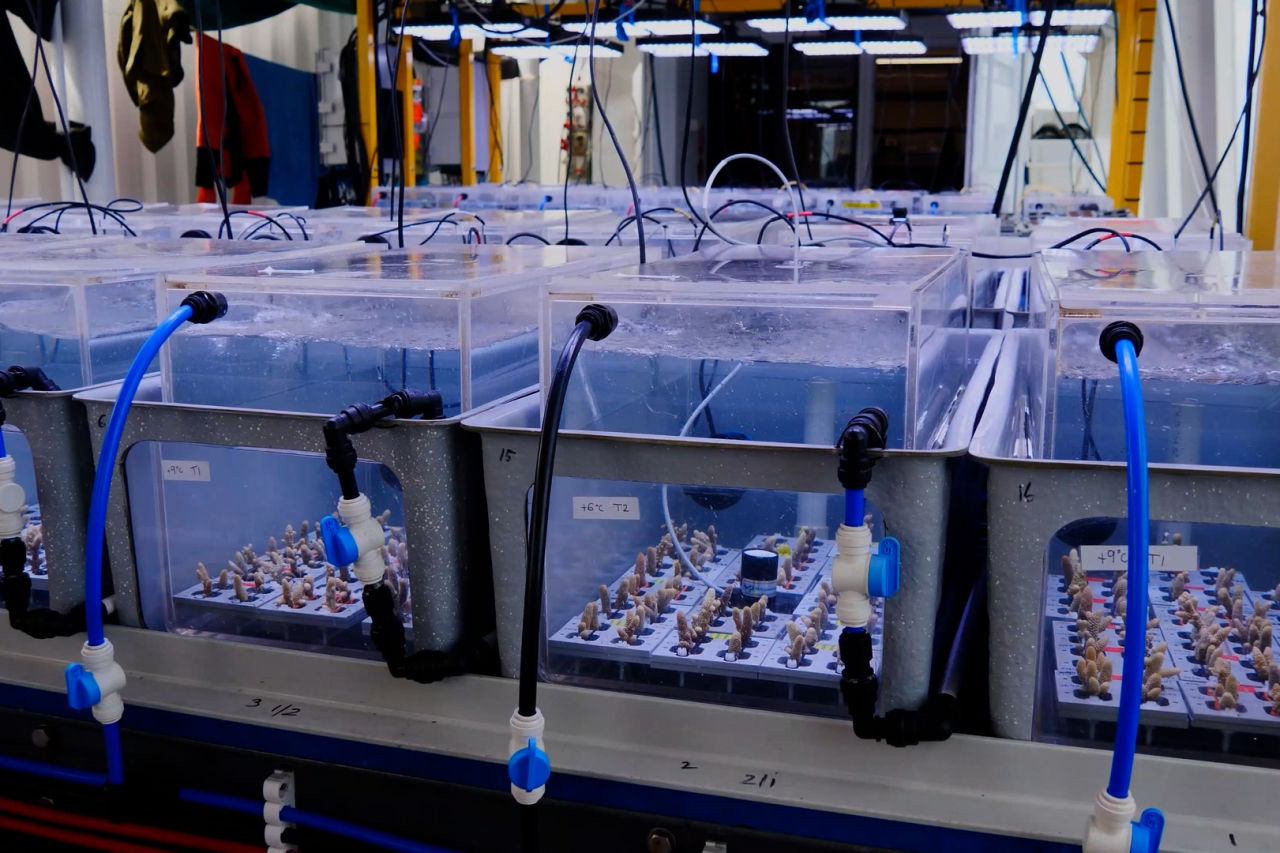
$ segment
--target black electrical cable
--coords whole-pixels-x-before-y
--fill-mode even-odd
[[[194,3],[198,48],[196,66],[196,84],[198,108],[200,112],[200,127],[203,144],[211,169],[214,188],[223,216],[223,224],[219,229],[219,239],[222,235],[224,226],[227,234],[230,235],[234,232],[229,219],[226,185],[222,177],[221,160],[222,156],[221,141],[216,157],[209,143],[207,124],[207,113],[204,108],[203,65],[203,57],[200,53],[204,48],[203,40],[204,32],[202,17],[202,2]],[[225,74],[223,80],[224,106],[223,114],[225,126]],[[221,53],[221,41],[219,37],[219,52]]]
[[[1259,16],[1263,18],[1265,34],[1265,18],[1266,0],[1261,0],[1261,9],[1257,0],[1251,0],[1251,17],[1248,56],[1248,67],[1250,71],[1248,78],[1244,108],[1244,139],[1242,144],[1241,163],[1237,192],[1236,209],[1236,225],[1237,231],[1243,232],[1244,227],[1246,184],[1249,162],[1250,136],[1252,116],[1252,102],[1256,73],[1255,66],[1260,68],[1260,60],[1256,55],[1256,42]]]
[[[50,216],[56,216],[52,233],[60,233],[60,218],[68,210],[81,208],[86,206],[81,202],[53,202],[24,208],[23,212],[50,205],[57,208],[40,215],[21,228],[20,232],[36,227],[40,221]],[[137,237],[136,233],[118,212],[96,204],[90,204],[87,209],[88,216],[92,216],[91,210],[98,210],[103,214],[104,220],[109,217],[117,221],[124,229],[128,236]],[[8,228],[0,228],[1,232]]]
[[[1185,77],[1173,16],[1169,0],[1162,0],[1169,29],[1169,34],[1174,56],[1178,82],[1188,121],[1204,179],[1207,184],[1212,216],[1216,219],[1220,219],[1220,209],[1214,187],[1215,176],[1211,174],[1194,115]]]
[[[1220,171],[1241,128],[1242,122],[1246,127],[1252,107],[1251,98],[1255,83],[1261,69],[1261,52],[1265,45],[1267,30],[1265,12],[1265,0],[1263,0],[1263,20],[1259,39],[1257,63],[1250,66],[1248,81],[1248,91],[1245,102],[1235,124],[1231,135],[1208,181],[1190,210],[1174,234],[1174,240],[1178,239],[1191,221]],[[1237,199],[1237,223],[1241,224],[1242,218],[1240,204],[1244,199],[1240,194],[1245,188],[1242,177]],[[1249,138],[1246,130],[1241,161],[1247,163]],[[1220,250],[1223,240],[1221,222],[1219,217],[1218,226]],[[1214,229],[1211,225],[1211,238]]]
[[[1057,0],[1044,0],[1044,20],[1038,32],[1038,39],[1027,84],[1024,90],[1019,112],[1006,156],[992,210],[994,216],[1001,217],[1001,210],[1027,117],[1036,80],[1040,72],[1041,64],[1051,30],[1050,23]]]
[[[666,186],[668,182],[663,142],[661,131],[660,111],[658,107],[658,102],[655,72],[655,57],[650,53],[647,57],[652,123],[657,150],[659,169],[661,177],[661,185]]]
[[[586,31],[584,30],[578,36],[574,43],[568,79],[567,104],[568,108],[566,127],[567,131],[565,150],[566,158],[562,200],[564,220],[564,243],[569,244],[570,219],[568,201],[568,189],[572,172],[573,154],[573,131],[574,74],[576,69],[577,55]]]
[[[806,221],[813,217],[818,217],[829,220],[855,225],[870,231],[880,238],[887,245],[893,245],[891,237],[872,225],[855,218],[817,211],[808,211],[802,216]],[[757,238],[757,243],[762,242],[766,230],[770,224],[781,219],[790,219],[787,215],[774,211],[774,218],[765,221],[762,226]]]
[[[389,205],[391,216],[397,221],[397,248],[404,248],[403,222],[404,216],[404,199],[406,182],[405,165],[407,157],[404,140],[404,125],[408,118],[398,106],[393,104],[391,111],[393,128],[396,135],[396,144],[391,148],[396,153],[392,160],[393,169],[392,184],[393,196]],[[396,35],[395,42],[396,51],[394,61],[388,58],[387,49],[391,45],[393,32],[391,26],[392,5],[389,1],[386,5],[387,37],[383,45],[383,55],[387,60],[390,76],[389,84],[392,94],[397,93],[400,65],[405,52],[402,48],[399,33],[403,30],[409,5],[408,1],[402,4],[399,28],[394,31]]]
[[[578,354],[587,339],[601,341],[617,326],[617,314],[610,306],[591,304],[582,309],[560,353],[545,400],[532,495],[532,509],[529,522],[519,677],[518,714],[530,718],[536,714],[547,531],[556,447],[568,384]]]
[[[1065,136],[1069,142],[1075,155],[1080,159],[1090,177],[1104,195],[1107,191],[1106,185],[1097,175],[1090,164],[1086,155],[1082,152],[1067,126],[1067,122],[1061,113],[1042,69],[1039,73],[1039,79],[1043,86],[1050,102],[1053,111]]]
[[[789,75],[791,42],[789,10],[784,10],[784,48],[782,57],[781,118],[784,143],[791,171],[794,176],[800,210],[796,214],[806,210],[800,174],[795,156],[787,114],[788,108],[790,81]],[[813,236],[810,224],[806,218],[805,223],[808,239],[812,242]]]
[[[1107,235],[1096,239],[1089,243],[1085,248],[1087,250],[1091,249],[1105,241],[1114,237],[1118,237],[1123,240],[1125,238],[1131,239],[1145,244],[1153,248],[1158,251],[1163,251],[1163,249],[1159,244],[1140,234],[1139,233],[1126,233],[1114,235]]]
[[[1086,229],[1059,242],[1054,244],[1050,248],[1057,249],[1064,248],[1088,235],[1103,233],[1119,239],[1123,245],[1126,253],[1132,250],[1124,234],[1114,229],[1102,227],[1094,227]],[[1156,246],[1157,250],[1161,247]]]
[[[591,32],[589,44],[588,66],[593,98],[622,165],[633,201],[633,210],[639,213],[643,211],[636,182],[626,155],[619,141],[601,98],[596,84],[594,54],[596,27],[600,3],[593,7],[591,19]],[[643,264],[647,262],[644,228],[637,227],[637,238],[639,262]]]
[[[1081,96],[1076,91],[1065,53],[1060,53],[1059,55],[1071,96],[1077,107],[1077,114],[1084,129],[1088,135],[1094,151],[1098,158],[1102,181],[1102,185],[1106,185],[1109,180],[1106,172],[1105,163],[1091,124],[1082,102]],[[1063,123],[1064,133],[1066,132],[1065,122]]]
[[[533,138],[533,133],[534,125],[538,115],[538,108],[540,97],[540,84],[534,87],[535,97],[531,107],[529,123],[525,138],[526,147],[531,149],[527,142]],[[528,161],[518,183],[526,182],[532,170],[535,161],[530,152],[528,156]]]
[[[515,240],[522,238],[529,238],[540,242],[545,245],[551,245],[550,241],[543,237],[537,234],[529,232],[519,232],[508,238],[505,242],[506,245],[512,245]]]
[[[30,72],[31,84],[17,128],[14,146],[7,205],[5,214],[6,220],[12,213],[12,206],[16,179],[16,175],[22,140],[29,111],[36,97],[35,79],[39,66],[39,53],[35,53],[33,57],[32,67]],[[36,47],[39,51],[41,44],[41,39],[37,34]]]

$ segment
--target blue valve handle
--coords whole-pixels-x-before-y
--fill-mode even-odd
[[[320,534],[330,563],[336,566],[345,566],[355,563],[359,556],[359,550],[353,535],[338,519],[331,515],[323,518],[320,523]]]
[[[536,738],[530,737],[527,746],[519,750],[509,759],[508,768],[509,779],[512,784],[525,791],[531,792],[546,784],[550,776],[551,770],[549,756],[537,746]]]
[[[1162,811],[1156,808],[1147,808],[1141,815],[1138,821],[1132,822],[1130,849],[1131,853],[1158,853],[1165,821]]]
[[[76,710],[85,710],[92,707],[101,701],[101,691],[93,674],[78,663],[72,663],[67,666],[64,672],[69,705]]]
[[[900,584],[900,543],[894,537],[884,537],[878,544],[878,554],[871,556],[868,574],[868,594],[872,597],[892,597],[898,591]]]

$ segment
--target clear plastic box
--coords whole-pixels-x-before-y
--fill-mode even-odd
[[[538,286],[554,278],[575,278],[577,274],[623,264],[631,252],[568,246],[443,246],[391,252],[368,251],[327,258],[307,257],[168,277],[161,311],[170,311],[192,290],[215,290],[228,296],[229,314],[217,323],[187,330],[172,340],[164,357],[164,398],[166,402],[296,412],[335,413],[352,402],[377,400],[402,387],[440,390],[447,415],[456,415],[536,384]]]
[[[878,405],[890,413],[889,448],[934,449],[964,384],[968,286],[963,256],[949,250],[805,249],[800,268],[794,266],[792,249],[784,246],[731,246],[708,253],[610,272],[577,281],[551,283],[543,328],[543,389],[547,388],[552,363],[584,302],[603,301],[618,310],[619,326],[609,338],[583,350],[566,402],[564,428],[658,435],[707,435],[706,419],[690,419],[700,401],[715,391],[713,422],[716,430],[741,434],[753,441],[829,444],[851,414],[868,405]],[[809,400],[819,385],[830,402],[817,406]]]
[[[1034,261],[1028,327],[1009,331],[972,453],[990,466],[988,511],[991,536],[991,705],[998,735],[1107,743],[1114,737],[1122,638],[1116,624],[1118,585],[1127,586],[1124,438],[1117,367],[1099,352],[1098,334],[1112,320],[1134,321],[1145,335],[1139,360],[1147,422],[1151,538],[1148,652],[1141,717],[1146,745],[1201,757],[1280,761],[1280,670],[1273,670],[1280,614],[1275,602],[1280,573],[1269,556],[1279,541],[1273,522],[1280,509],[1280,458],[1270,434],[1280,375],[1275,369],[1280,343],[1280,270],[1274,253],[1062,251],[1046,251]]]

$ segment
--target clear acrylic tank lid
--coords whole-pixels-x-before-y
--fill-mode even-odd
[[[338,256],[295,258],[167,277],[161,311],[173,308],[192,290],[207,289],[225,293],[230,307],[226,316],[212,325],[189,328],[172,340],[161,360],[166,402],[296,412],[331,413],[353,403],[375,401],[402,387],[441,390],[447,416],[459,414],[537,384],[537,309],[540,284],[626,264],[633,251],[569,246],[432,245],[407,251],[366,251]]]
[[[788,246],[730,246],[708,253],[605,272],[580,281],[551,283],[542,341],[543,388],[549,384],[551,366],[584,303],[605,302],[619,314],[619,326],[607,339],[584,346],[566,401],[565,429],[655,435],[829,445],[847,418],[869,404],[882,407],[890,414],[890,449],[939,449],[948,446],[948,425],[968,378],[965,349],[968,286],[963,255],[949,250],[803,249],[799,269]]]
[[[1023,412],[1029,425],[1020,428],[1026,441],[1000,442],[997,454],[1091,461],[1123,461],[1124,455],[1117,368],[1098,351],[1098,335],[1107,324],[1120,319],[1137,323],[1145,336],[1140,362],[1148,427],[1149,457],[1152,463],[1271,468],[1280,467],[1280,454],[1268,438],[1275,430],[1274,408],[1280,400],[1280,270],[1275,253],[1059,251],[1045,251],[1033,264],[1032,301],[1046,306],[1016,343],[1017,370],[1008,367],[1012,392],[1027,403],[1013,407]],[[1044,439],[1039,439],[1038,410],[1044,410]]]
[[[65,390],[123,378],[139,345],[156,324],[156,280],[164,273],[185,268],[207,267],[252,256],[278,255],[301,251],[301,246],[269,241],[151,240],[98,237],[80,240],[54,239],[24,245],[22,252],[0,253],[0,361],[4,364],[38,365]]]

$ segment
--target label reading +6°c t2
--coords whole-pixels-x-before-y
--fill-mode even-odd
[[[572,497],[573,515],[574,520],[598,519],[603,520],[640,520],[640,510],[638,497],[589,497]]]

